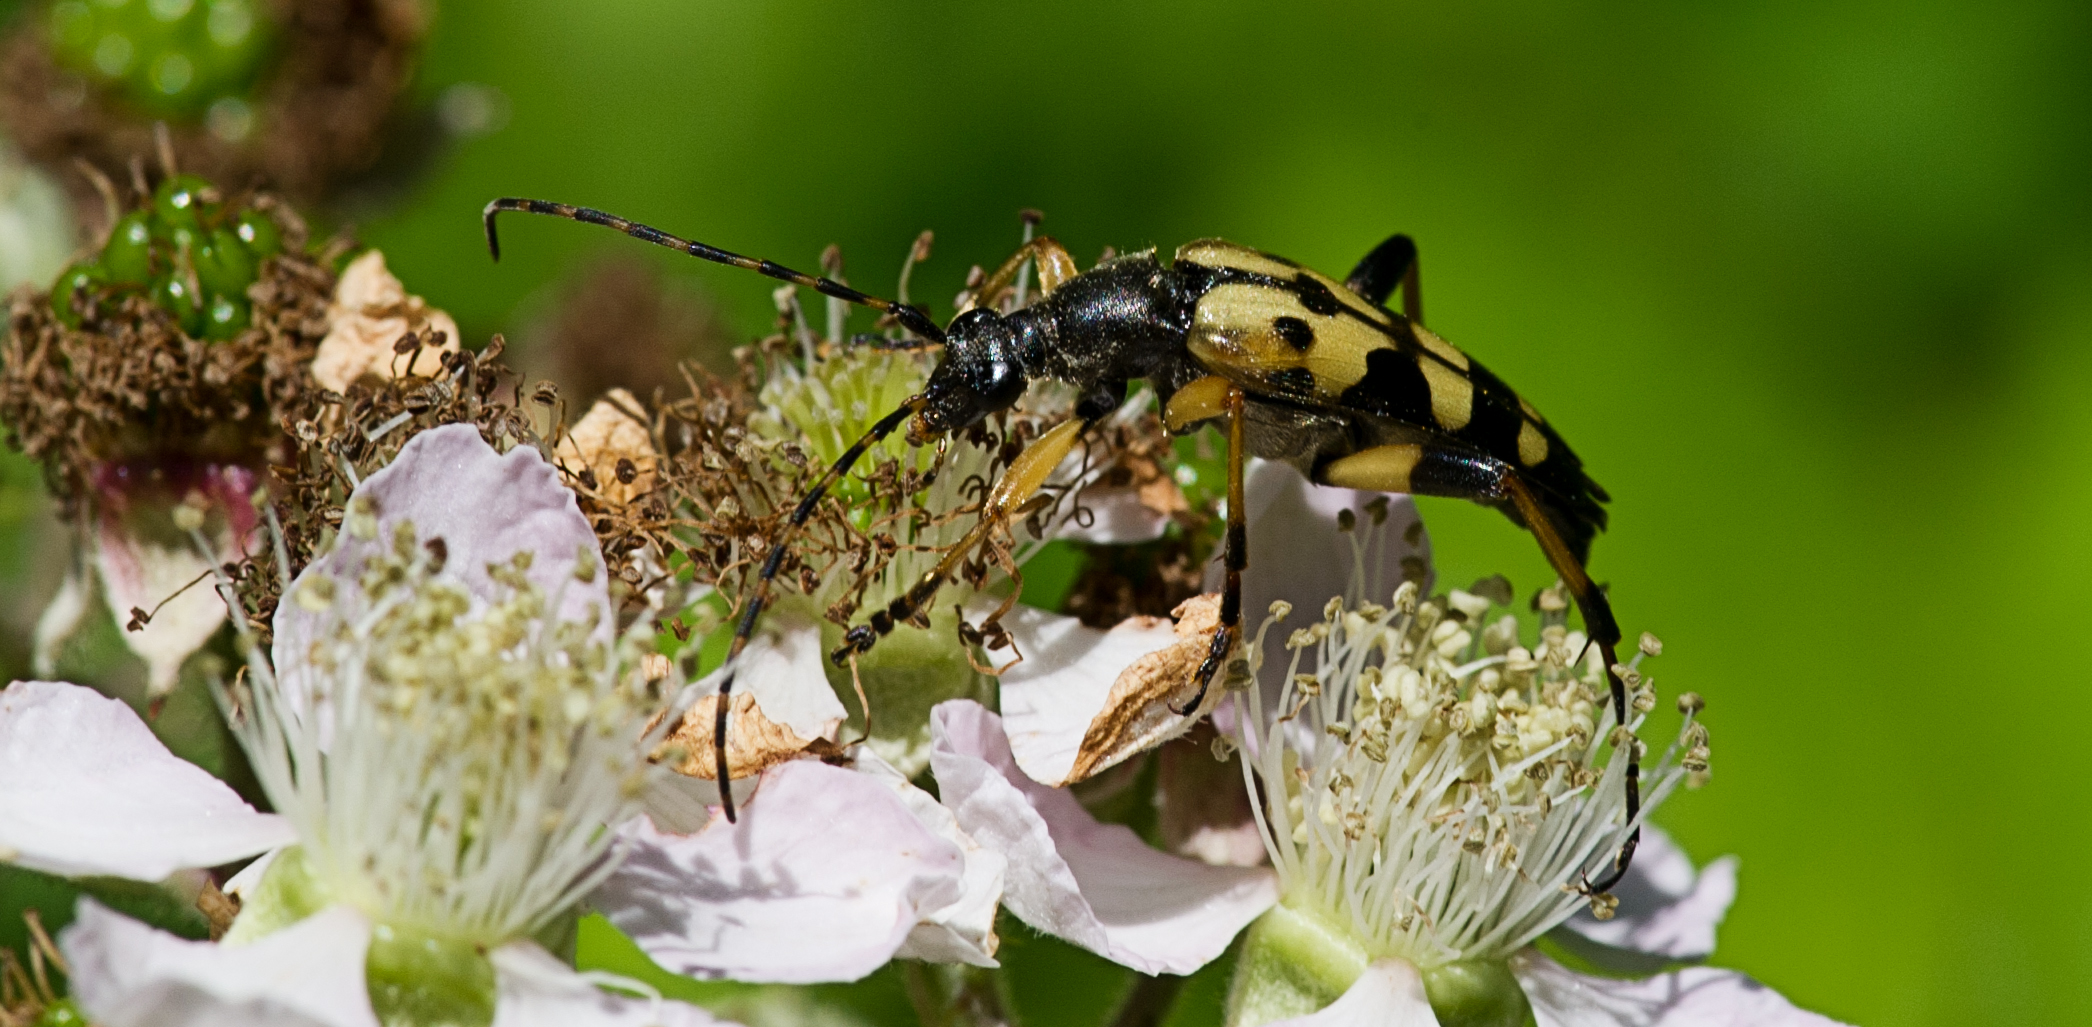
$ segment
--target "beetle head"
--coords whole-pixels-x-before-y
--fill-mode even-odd
[[[1029,381],[1018,355],[1017,333],[1007,319],[994,311],[976,308],[961,315],[947,328],[944,357],[932,373],[922,393],[925,404],[908,427],[909,442],[919,445],[943,435],[966,429],[993,413],[1010,408],[1022,397]]]

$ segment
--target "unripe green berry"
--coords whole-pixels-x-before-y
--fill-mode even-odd
[[[151,295],[154,303],[172,315],[183,332],[192,337],[201,337],[205,319],[200,299],[191,288],[185,276],[176,273],[154,282]]]
[[[274,221],[262,211],[248,209],[240,212],[236,219],[233,230],[257,262],[282,250],[281,231]]]
[[[153,274],[153,236],[151,215],[144,211],[135,211],[118,219],[103,250],[99,263],[112,282],[141,286],[148,285]]]
[[[156,188],[153,205],[154,214],[167,226],[171,233],[186,229],[193,232],[200,228],[200,220],[205,204],[204,195],[213,190],[209,182],[197,175],[172,175]]]
[[[78,328],[81,323],[81,316],[75,306],[75,298],[83,288],[90,291],[108,282],[106,272],[97,264],[75,264],[66,267],[60,274],[52,287],[50,301],[54,316],[67,327]]]
[[[235,338],[251,324],[249,305],[245,299],[214,292],[206,305],[203,338],[213,341],[226,341]]]
[[[205,292],[244,297],[246,288],[255,281],[255,259],[232,229],[218,228],[210,231],[204,241],[194,251],[194,261],[199,283]]]

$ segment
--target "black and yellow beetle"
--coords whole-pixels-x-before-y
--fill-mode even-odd
[[[867,449],[907,422],[909,443],[921,446],[1015,405],[1034,378],[1060,379],[1078,389],[1074,416],[1033,441],[989,492],[978,524],[909,591],[848,632],[835,660],[866,651],[896,624],[912,620],[973,550],[1040,489],[1087,428],[1119,407],[1134,379],[1147,380],[1162,399],[1164,423],[1174,433],[1218,421],[1230,445],[1225,572],[1220,622],[1184,710],[1194,709],[1241,636],[1241,575],[1247,561],[1242,469],[1248,454],[1292,464],[1318,484],[1463,498],[1497,508],[1533,533],[1577,603],[1607,668],[1616,723],[1627,722],[1627,694],[1614,666],[1620,633],[1606,598],[1584,571],[1589,545],[1606,523],[1606,495],[1539,412],[1495,375],[1422,326],[1416,248],[1407,236],[1395,235],[1369,253],[1341,283],[1287,260],[1218,239],[1188,243],[1165,265],[1152,251],[1120,257],[1083,272],[1052,238],[1035,238],[1002,265],[975,294],[992,297],[1012,282],[1027,261],[1037,261],[1042,297],[1010,314],[975,306],[941,328],[918,308],[870,296],[833,281],[683,239],[594,209],[505,197],[488,204],[483,215],[490,250],[499,258],[494,219],[502,211],[524,211],[598,224],[701,258],[747,269],[880,310],[943,355],[922,391],[879,421],[820,477],[792,512],[787,533],[803,525],[827,490]],[[729,661],[743,651],[766,604],[788,537],[773,545],[738,626]],[[1610,872],[1586,890],[1605,892],[1623,876],[1639,837],[1638,828],[1623,845]],[[719,781],[727,781],[727,702],[721,701],[715,728]],[[1638,816],[1638,769],[1630,743],[1627,777],[1628,820]],[[1405,313],[1397,315],[1382,303],[1400,284]],[[721,789],[727,817],[734,816],[731,795]]]

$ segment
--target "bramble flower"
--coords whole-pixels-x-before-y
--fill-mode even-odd
[[[1740,1009],[1755,1023],[1826,1023],[1735,972],[1695,968],[1637,981],[1592,977],[1569,971],[1529,946],[1585,906],[1607,919],[1618,900],[1587,891],[1634,825],[1624,818],[1625,760],[1600,758],[1607,740],[1639,745],[1611,722],[1604,670],[1562,620],[1560,596],[1544,595],[1542,609],[1556,611],[1531,650],[1520,644],[1515,617],[1488,618],[1507,599],[1460,592],[1423,602],[1414,583],[1404,583],[1388,605],[1332,599],[1318,622],[1292,632],[1276,715],[1245,717],[1235,735],[1283,898],[1252,928],[1230,993],[1228,1023],[1237,1027],[1282,1021],[1495,1024],[1670,1024],[1729,1023]],[[1587,941],[1658,947],[1636,970],[1707,953],[1679,936],[1711,933],[1727,903],[1716,874],[1712,894],[1658,913],[1638,913],[1634,927],[1610,933],[1597,921],[1579,929]],[[1708,746],[1696,695],[1680,698],[1684,721],[1675,743],[1643,773],[1644,816],[1679,786],[1707,774]],[[1649,637],[1625,672],[1638,714],[1654,707],[1654,692],[1638,665],[1661,647]],[[1651,830],[1651,862],[1637,867],[1674,873],[1680,857]],[[1248,708],[1264,708],[1262,683],[1250,683]]]
[[[4,843],[15,861],[60,873],[111,873],[147,879],[271,850],[227,885],[244,902],[222,946],[182,942],[88,905],[63,941],[85,1009],[107,1023],[134,1022],[181,994],[216,1011],[290,1008],[324,1023],[517,1022],[551,1008],[599,1006],[597,1022],[636,1022],[669,1007],[603,994],[547,955],[589,895],[678,968],[767,980],[850,979],[902,953],[957,959],[969,937],[990,938],[1001,865],[958,832],[949,815],[895,775],[800,763],[773,773],[741,823],[679,836],[638,815],[665,772],[647,762],[646,725],[659,703],[630,644],[614,639],[596,538],[552,468],[527,446],[497,457],[470,425],[425,431],[353,493],[336,546],[289,585],[276,614],[274,660],[251,659],[247,681],[230,689],[230,712],[278,814],[256,814],[210,777],[166,754],[127,708],[70,685],[27,682],[0,693],[0,736],[10,741],[0,773],[11,808]],[[808,922],[881,923],[882,929],[809,935]],[[849,846],[798,844],[839,828],[851,832]],[[346,996],[321,1010],[295,995]]]
[[[1061,784],[1086,777],[1187,730],[1198,719],[1173,712],[1189,699],[1190,673],[1206,650],[1216,608],[1209,597],[1188,602],[1178,623],[1139,617],[1104,632],[1070,618],[1024,610],[1006,622],[1024,660],[1002,671],[1001,716],[966,701],[945,703],[935,713],[934,767],[942,799],[970,835],[1009,860],[1004,905],[1027,924],[1145,973],[1188,973],[1221,954],[1240,930],[1276,902],[1278,879],[1268,867],[1239,865],[1229,854],[1259,842],[1247,809],[1239,803],[1206,801],[1210,796],[1164,792],[1162,801],[1200,809],[1179,825],[1198,861],[1152,849],[1124,827],[1099,824]],[[1252,563],[1247,585],[1254,595],[1273,596],[1304,588],[1323,592],[1347,580],[1420,574],[1427,543],[1408,499],[1313,486],[1288,466],[1260,463],[1251,468],[1246,499],[1251,511],[1270,515],[1251,524],[1251,544],[1273,559]],[[1369,506],[1381,529],[1370,535],[1340,530],[1353,505]],[[1240,796],[1235,781],[1185,773],[1179,786]],[[1219,699],[1231,692],[1217,681],[1209,704],[1223,720],[1237,715]]]

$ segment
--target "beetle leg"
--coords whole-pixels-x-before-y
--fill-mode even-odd
[[[1462,498],[1512,511],[1537,539],[1551,566],[1561,577],[1584,618],[1587,636],[1601,651],[1617,726],[1628,722],[1626,689],[1614,667],[1618,665],[1616,649],[1622,636],[1605,594],[1597,587],[1529,485],[1511,466],[1489,457],[1427,444],[1382,445],[1327,461],[1316,468],[1312,479],[1321,484],[1385,492],[1401,492]],[[1611,871],[1597,881],[1586,881],[1584,887],[1591,895],[1607,891],[1622,879],[1641,837],[1638,824],[1622,845]],[[1626,777],[1627,821],[1633,824],[1640,811],[1638,754],[1631,739],[1628,743]]]
[[[1247,560],[1247,533],[1245,494],[1244,395],[1240,389],[1230,385],[1222,400],[1223,416],[1227,417],[1228,449],[1228,489],[1226,535],[1224,557],[1225,583],[1219,619],[1207,653],[1195,674],[1196,694],[1181,709],[1172,708],[1179,715],[1188,715],[1199,708],[1213,679],[1239,639],[1242,598],[1242,576]]]
[[[1384,303],[1398,282],[1402,286],[1404,315],[1412,322],[1422,324],[1422,318],[1418,250],[1412,239],[1405,234],[1398,233],[1385,240],[1358,263],[1344,283],[1352,290],[1376,305]]]
[[[945,550],[937,565],[885,608],[874,612],[866,623],[849,628],[844,643],[831,654],[832,661],[842,666],[851,656],[867,652],[897,624],[909,621],[930,601],[938,590],[955,574],[960,564],[1005,521],[1010,514],[1037,493],[1093,420],[1073,417],[1050,430],[1021,452],[1002,475],[983,504],[978,523],[961,540]]]
[[[1078,274],[1075,261],[1053,237],[1039,236],[1025,243],[974,291],[974,299],[967,309],[991,301],[1003,290],[1011,287],[1025,262],[1036,257],[1039,276],[1040,296],[1049,295],[1064,282]]]

